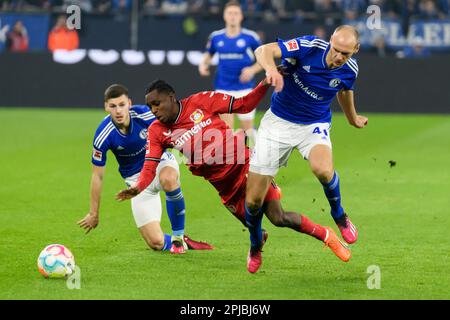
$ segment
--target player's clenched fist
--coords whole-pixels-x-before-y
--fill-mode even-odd
[[[279,92],[283,89],[284,83],[283,77],[277,69],[272,69],[274,70],[268,70],[266,73],[266,79],[268,83],[275,87],[275,92]]]
[[[360,115],[357,115],[354,121],[351,123],[354,127],[359,128],[364,128],[368,123],[368,118]]]
[[[139,190],[136,188],[131,187],[131,188],[120,191],[116,196],[116,200],[121,201],[128,200],[134,197],[139,194]]]

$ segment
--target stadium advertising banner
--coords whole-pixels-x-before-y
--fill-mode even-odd
[[[361,45],[365,48],[372,47],[376,42],[380,38],[384,39],[386,46],[392,49],[400,49],[406,46],[420,45],[431,49],[440,50],[450,50],[450,20],[424,21],[416,21],[410,24],[407,36],[405,36],[400,22],[387,20],[382,20],[380,29],[369,29],[364,18],[363,20],[347,21],[347,23],[354,25],[360,33],[361,39]]]

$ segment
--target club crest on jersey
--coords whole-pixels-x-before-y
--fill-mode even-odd
[[[294,51],[295,51],[299,50],[299,46],[297,41],[295,39],[285,42],[284,43],[285,46],[289,52]]]
[[[243,39],[239,39],[236,44],[237,44],[237,46],[241,48],[246,46],[246,41]]]
[[[341,83],[341,79],[337,78],[334,78],[336,79],[332,79],[329,83],[329,86],[333,88],[336,88]]]
[[[204,117],[202,110],[198,109],[197,108],[190,116],[190,120],[194,122],[196,124],[200,123]]]
[[[102,161],[102,152],[94,148],[93,151],[93,159],[97,161]]]
[[[142,129],[139,134],[140,138],[145,140],[147,137],[147,131],[146,129]]]

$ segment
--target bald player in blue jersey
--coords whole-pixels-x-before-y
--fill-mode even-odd
[[[104,95],[104,108],[109,115],[104,118],[96,131],[93,142],[92,161],[93,167],[90,191],[90,211],[78,224],[88,232],[98,226],[100,201],[108,150],[113,153],[119,165],[119,172],[129,187],[137,181],[145,160],[147,137],[147,129],[156,119],[147,105],[132,105],[131,100],[128,95],[128,89],[122,85],[116,84],[107,88]],[[155,250],[170,250],[171,253],[178,254],[184,253],[187,248],[194,249],[212,249],[207,243],[199,242],[193,240],[184,235],[185,219],[185,205],[180,186],[180,176],[178,163],[172,153],[165,151],[157,168],[157,175],[148,188],[132,201],[131,205],[134,218],[139,231],[149,247]],[[166,206],[172,227],[172,235],[162,233],[160,224],[161,216],[161,203],[159,191],[166,191]]]
[[[358,71],[357,61],[351,57],[360,49],[358,32],[351,26],[344,25],[337,28],[328,43],[314,36],[305,36],[288,40],[282,40],[259,47],[255,52],[257,60],[266,72],[267,79],[275,88],[271,101],[271,106],[264,116],[259,127],[254,152],[251,159],[246,194],[246,218],[251,236],[251,257],[253,265],[261,264],[262,260],[260,247],[262,242],[261,223],[262,218],[261,209],[265,195],[272,180],[281,166],[286,166],[289,156],[294,149],[298,149],[304,159],[308,160],[312,171],[321,183],[331,208],[331,214],[347,243],[353,243],[357,240],[358,232],[341,205],[341,200],[339,176],[334,170],[332,154],[332,146],[330,138],[331,116],[330,104],[336,95],[349,123],[359,129],[367,125],[368,119],[356,113],[353,90]],[[289,75],[283,77],[277,70],[275,59],[281,58],[288,69]]]
[[[255,86],[254,75],[263,70],[262,67],[256,62],[254,52],[261,44],[260,39],[256,32],[240,27],[244,17],[239,2],[235,1],[230,1],[224,6],[223,18],[225,22],[225,28],[211,33],[208,40],[205,53],[199,65],[199,73],[203,76],[210,76],[209,68],[213,57],[217,52],[219,60],[214,83],[214,89],[221,93],[227,94],[236,98],[240,98],[250,93]],[[240,122],[240,126],[254,143],[255,135],[253,128],[255,113],[255,109],[249,113],[245,114],[236,114]],[[234,114],[222,114],[221,117],[227,124],[230,128],[234,128]]]

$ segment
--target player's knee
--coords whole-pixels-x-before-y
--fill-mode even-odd
[[[146,237],[145,235],[145,240],[149,247],[154,250],[158,251],[163,249],[164,245],[164,237],[159,235],[147,235]]]
[[[334,172],[333,168],[331,167],[326,166],[322,164],[312,164],[311,167],[313,173],[321,182],[326,183],[332,179]]]
[[[179,187],[178,180],[178,173],[173,169],[171,170],[166,170],[162,172],[161,173],[159,177],[160,183],[164,191],[169,192],[174,190],[178,188]]]
[[[264,201],[263,197],[258,196],[254,196],[246,199],[246,205],[249,210],[256,210],[262,207],[264,203]]]

